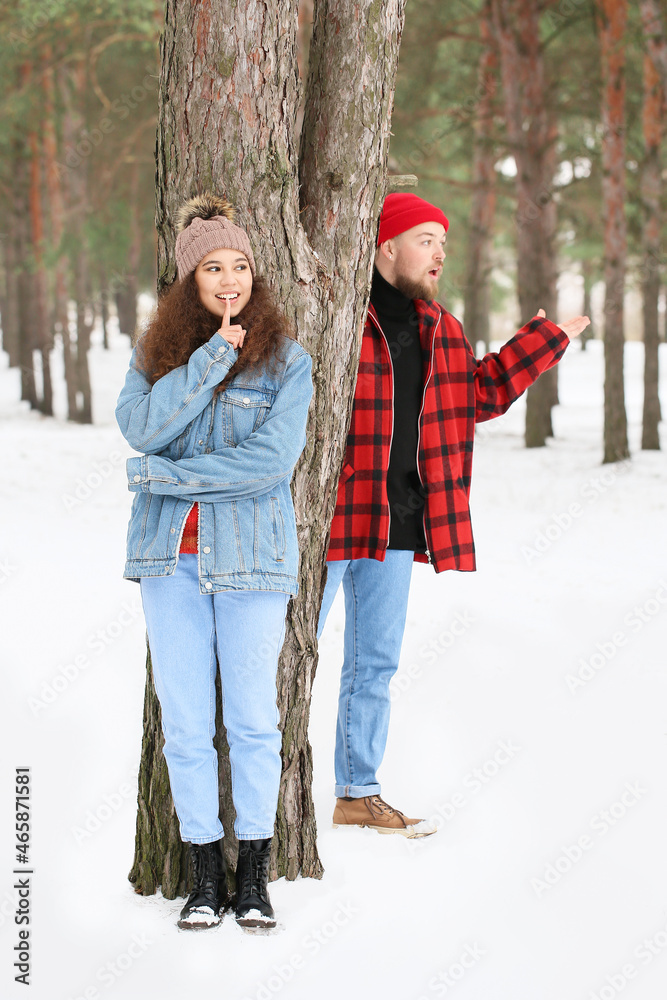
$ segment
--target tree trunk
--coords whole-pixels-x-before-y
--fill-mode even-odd
[[[509,143],[516,162],[517,214],[518,294],[522,324],[542,307],[550,319],[556,315],[556,273],[554,262],[555,205],[552,195],[556,127],[547,110],[543,52],[539,42],[539,5],[537,0],[491,0],[498,43]],[[525,440],[527,447],[541,447],[552,433],[551,410],[557,394],[555,376],[549,372],[541,376],[528,393]]]
[[[50,64],[52,59],[51,50],[47,48],[44,55],[45,68],[41,77],[44,95],[44,116],[43,141],[48,210],[50,217],[51,245],[57,256],[54,265],[54,285],[53,289],[54,303],[51,334],[53,339],[59,331],[62,339],[67,395],[67,415],[70,420],[76,419],[76,400],[73,375],[71,371],[72,361],[71,347],[69,338],[67,285],[68,267],[67,257],[62,251],[65,211],[60,169],[57,164],[57,148],[55,126],[55,92],[54,73]]]
[[[90,306],[90,292],[88,254],[85,249],[77,253],[74,264],[74,290],[76,305],[76,329],[77,335],[75,365],[75,380],[78,406],[77,411],[77,421],[87,424],[92,423],[92,394],[88,361],[93,319],[88,313]]]
[[[50,356],[52,341],[49,316],[47,275],[44,263],[44,227],[41,189],[41,152],[37,132],[30,132],[29,143],[31,157],[30,168],[30,214],[33,255],[33,307],[35,315],[36,339],[41,355],[42,379],[42,396],[39,409],[46,415],[53,416],[52,383],[51,379]]]
[[[109,288],[106,273],[104,272],[100,274],[99,281],[100,294],[99,305],[99,310],[102,329],[102,345],[105,350],[109,349],[108,329],[109,313],[108,305],[109,293]]]
[[[464,323],[467,336],[475,350],[477,341],[484,341],[486,353],[490,348],[490,313],[492,228],[495,212],[495,163],[497,152],[492,137],[493,115],[493,99],[496,86],[495,75],[497,56],[491,20],[491,2],[486,0],[480,16],[480,30],[483,49],[479,64],[479,87],[482,95],[475,108],[473,164],[472,171],[473,187],[468,248],[467,274],[465,286]]]
[[[613,463],[629,457],[624,387],[624,300],[627,242],[624,206],[625,198],[624,172],[625,168],[625,45],[624,34],[627,18],[627,0],[596,0],[595,12],[601,52],[603,89],[602,102],[603,141],[602,145],[603,191],[605,230],[605,298],[604,311],[605,319],[604,340],[605,346],[604,463]]]
[[[116,288],[114,296],[120,332],[127,335],[133,340],[136,327],[136,288],[128,280],[128,276],[124,274],[122,283]]]
[[[295,133],[295,139],[297,143],[300,136],[303,122],[305,90],[305,82],[307,78],[309,61],[309,54],[313,25],[313,14],[314,0],[299,0],[298,5],[297,63],[300,82],[300,99],[297,114]]]
[[[33,351],[36,345],[36,325],[29,265],[30,247],[29,179],[28,172],[28,150],[23,142],[17,139],[12,145],[14,161],[13,180],[13,195],[11,205],[12,222],[11,227],[14,244],[16,265],[18,269],[16,284],[18,335],[18,352],[21,377],[21,399],[28,402],[32,409],[39,409],[35,377]]]
[[[583,288],[582,315],[592,317],[592,298],[591,294],[593,281],[593,266],[589,260],[583,260],[581,263],[581,270],[583,281]],[[591,318],[591,323],[582,333],[579,338],[581,345],[581,349],[585,351],[588,341],[594,338],[594,331],[593,322]]]
[[[140,163],[135,159],[131,169],[129,197],[131,209],[130,216],[130,242],[124,279],[124,283],[117,295],[117,302],[119,306],[119,323],[122,322],[121,331],[129,335],[133,344],[137,330],[137,313],[138,277],[141,248],[141,234],[139,197]]]
[[[68,228],[75,249],[72,262],[74,299],[76,304],[76,352],[72,351],[69,330],[63,330],[63,340],[65,352],[65,371],[68,382],[69,418],[82,423],[92,423],[92,403],[88,359],[92,323],[87,315],[90,293],[88,271],[88,249],[86,244],[85,219],[88,208],[88,190],[87,181],[88,159],[82,156],[79,163],[67,169],[67,192]],[[86,87],[86,63],[81,56],[75,60],[69,71],[63,70],[60,77],[60,89],[64,108],[63,123],[63,143],[66,148],[75,148],[85,124],[83,112]]]
[[[8,214],[8,229],[7,238],[1,241],[5,287],[1,306],[2,312],[2,338],[3,348],[8,354],[10,367],[17,367],[20,363],[20,339],[18,279],[20,266],[17,253],[18,247],[18,239],[17,226],[20,222],[15,211],[10,207]]]
[[[351,410],[369,290],[374,246],[385,181],[387,149],[404,0],[363,0],[353,6],[343,0],[318,0],[315,6],[300,155],[296,151],[295,131],[299,92],[296,56],[298,0],[271,3],[247,0],[241,19],[234,0],[212,0],[208,5],[167,0],[161,71],[157,159],[158,281],[161,289],[175,277],[173,215],[184,198],[201,189],[213,188],[237,206],[240,224],[247,228],[261,266],[313,359],[314,393],[306,447],[294,473],[293,488],[301,559],[298,597],[290,601],[278,674],[278,697],[283,735],[283,768],[270,877],[321,876],[322,869],[315,842],[316,826],[311,794],[312,760],[307,734],[310,698],[317,657],[316,627],[326,569],[326,549]],[[173,809],[160,755],[155,691],[148,677],[145,742],[140,769],[137,851],[130,878],[139,893],[153,892],[158,884],[169,898],[183,890],[184,848],[172,835]],[[226,851],[233,855],[228,760],[223,747],[219,748]]]
[[[664,95],[667,101],[667,39],[665,32],[661,6],[656,0],[640,0],[639,4],[644,37],[647,49],[661,82]]]
[[[660,450],[659,426],[661,415],[658,386],[659,366],[659,304],[660,282],[661,176],[660,149],[663,132],[665,97],[659,74],[651,57],[648,53],[644,58],[644,88],[643,125],[645,156],[642,167],[640,187],[644,212],[642,241],[644,251],[643,288],[644,376],[644,392],[642,438],[642,449]]]

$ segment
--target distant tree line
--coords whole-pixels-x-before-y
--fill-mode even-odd
[[[582,312],[591,315],[591,285],[604,280],[605,402],[604,461],[618,461],[629,455],[623,385],[623,297],[630,286],[640,287],[643,298],[643,334],[645,345],[645,395],[642,448],[659,448],[658,353],[658,305],[665,262],[662,170],[667,72],[667,5],[661,0],[630,4],[625,0],[492,0],[442,4],[437,0],[408,0],[390,145],[394,170],[419,174],[419,192],[447,209],[461,252],[447,259],[445,297],[464,301],[464,324],[469,340],[489,342],[489,317],[508,292],[493,281],[493,271],[513,267],[521,323],[543,306],[550,317],[557,313],[557,280],[564,268],[579,270],[582,280]],[[557,400],[557,368],[543,376],[528,394],[526,444],[539,447],[551,433],[551,408]]]
[[[157,42],[162,20],[161,4],[153,0],[77,2],[73,0],[20,0],[13,8],[6,4],[0,18],[0,74],[2,78],[4,128],[0,134],[0,180],[4,195],[1,208],[2,246],[0,296],[3,348],[21,373],[21,398],[45,414],[53,414],[51,355],[58,338],[62,345],[69,420],[92,422],[92,398],[87,358],[94,321],[101,322],[105,347],[110,307],[116,312],[122,333],[135,334],[137,292],[155,285],[154,192],[154,155],[157,102]]]
[[[522,322],[542,306],[555,317],[559,273],[574,269],[582,276],[582,311],[591,314],[591,286],[604,280],[605,402],[604,461],[618,461],[629,455],[623,386],[624,296],[631,285],[642,289],[645,354],[644,448],[659,448],[658,352],[660,299],[665,258],[662,165],[667,77],[666,0],[462,0],[407,0],[392,124],[390,171],[418,175],[418,193],[446,208],[460,252],[449,257],[443,280],[443,299],[462,301],[468,339],[489,344],[489,317],[502,306],[507,290],[493,281],[494,268],[512,273]],[[105,344],[110,307],[127,335],[135,333],[137,294],[155,289],[155,139],[158,99],[158,40],[163,27],[164,5],[156,0],[22,0],[0,15],[0,73],[4,87],[0,177],[2,185],[0,307],[4,350],[21,372],[21,397],[46,414],[52,413],[51,353],[56,342],[62,343],[69,420],[92,421],[88,352],[93,323],[100,322]],[[528,394],[526,444],[540,447],[552,433],[551,410],[558,397],[556,369],[541,378]],[[305,79],[314,0],[299,4],[299,68]]]

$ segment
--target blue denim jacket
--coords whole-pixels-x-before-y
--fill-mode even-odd
[[[199,533],[198,548],[200,592],[204,594],[225,590],[277,590],[297,595],[299,554],[290,484],[294,467],[306,443],[305,427],[312,392],[311,357],[297,342],[281,336],[275,374],[245,370],[232,380],[223,393],[213,393],[237,359],[237,351],[217,332],[208,342],[193,352],[187,364],[169,372],[152,385],[136,365],[136,348],[115,412],[122,433],[133,448],[145,454],[127,460],[128,488],[135,493],[127,537],[126,578],[136,581],[142,577],[172,575],[176,566],[185,522],[194,503],[199,502]]]

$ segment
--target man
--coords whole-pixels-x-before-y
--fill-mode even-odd
[[[591,322],[582,316],[558,326],[546,319],[543,309],[498,352],[477,361],[458,321],[434,300],[444,261],[448,220],[441,210],[412,194],[397,193],[386,197],[381,215],[369,311],[364,332],[352,413],[327,557],[327,575],[318,628],[318,639],[339,585],[343,581],[346,619],[335,750],[335,826],[360,825],[413,838],[433,834],[437,828],[424,820],[409,818],[383,801],[376,773],[384,754],[390,715],[389,683],[399,664],[413,561],[432,564],[435,571],[476,569],[468,503],[475,422],[501,415],[543,372],[560,360],[569,342]]]

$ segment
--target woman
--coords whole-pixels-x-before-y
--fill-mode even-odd
[[[125,577],[140,582],[156,691],[161,705],[165,757],[182,839],[190,844],[195,884],[178,920],[179,927],[200,929],[218,924],[229,902],[219,814],[217,754],[214,745],[216,653],[220,670],[224,720],[229,744],[238,853],[235,917],[242,926],[275,926],[267,889],[269,856],[276,812],[281,765],[276,694],[276,672],[289,596],[297,594],[298,548],[290,485],[294,466],[305,444],[305,428],[312,389],[310,356],[291,335],[285,315],[275,306],[265,281],[258,277],[247,233],[235,224],[232,206],[208,194],[188,201],[180,211],[175,252],[179,278],[161,299],[154,318],[135,349],[115,413],[128,444],[144,455],[127,460],[129,489],[135,493],[128,533]]]

